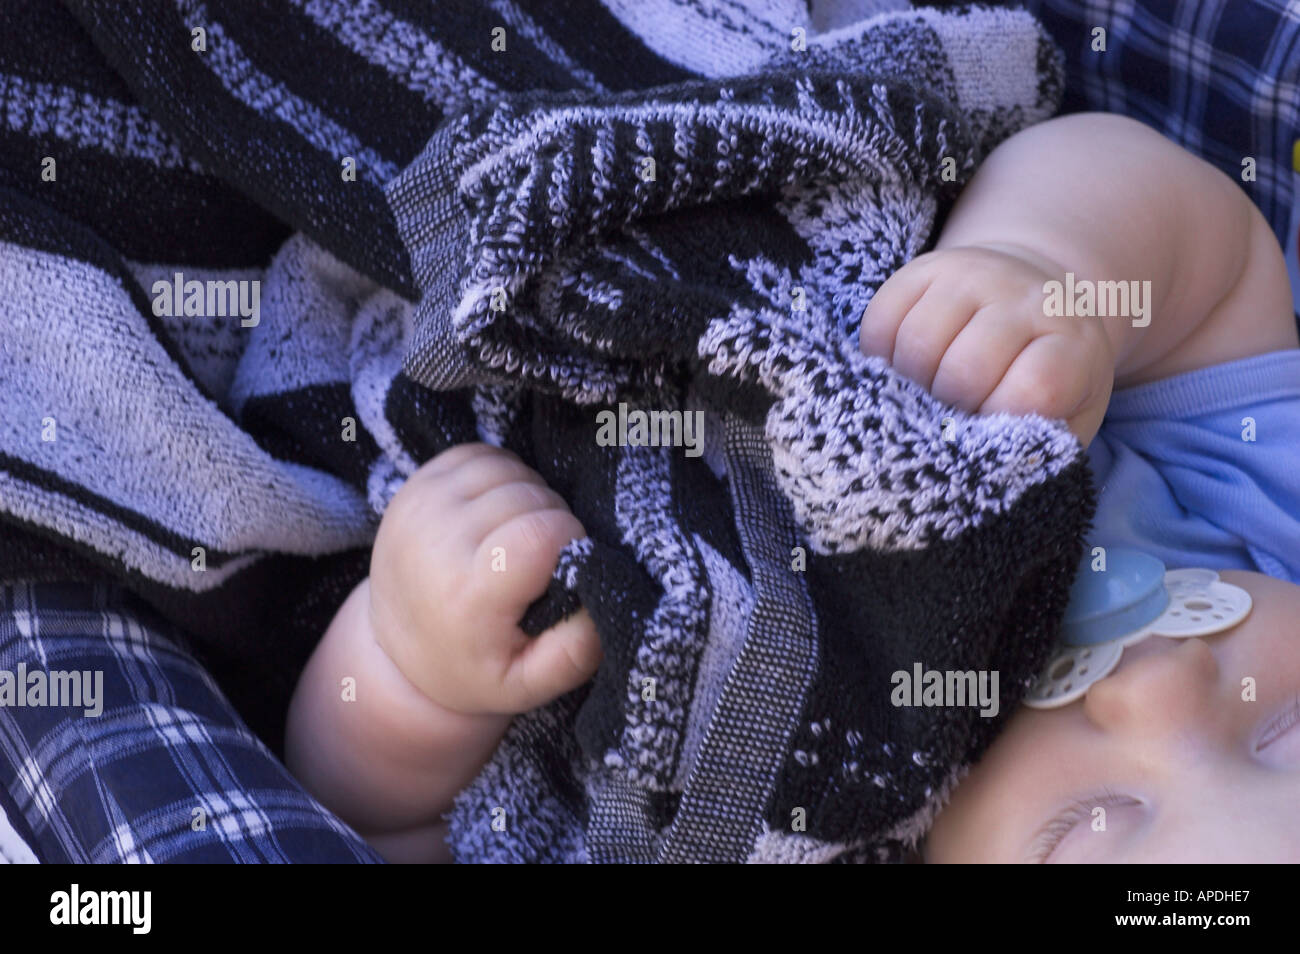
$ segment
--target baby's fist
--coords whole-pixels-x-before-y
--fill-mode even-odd
[[[517,624],[529,604],[544,593],[563,547],[586,533],[563,499],[513,454],[481,443],[453,447],[426,463],[403,485],[386,510],[376,540],[371,562],[371,623],[379,644],[417,688],[441,707],[467,714],[513,714],[535,708],[582,684],[594,674],[602,655],[594,624],[584,609],[534,638],[524,634]]]
[[[937,250],[918,257],[893,274],[875,294],[864,315],[859,336],[863,353],[886,358],[897,371],[929,390],[937,400],[970,412],[1024,414],[1035,413],[1048,418],[1062,418],[1085,445],[1096,435],[1108,405],[1114,376],[1114,357],[1100,319],[1051,317],[1044,313],[1044,283],[1063,277],[1031,254],[1017,249],[973,246]]]

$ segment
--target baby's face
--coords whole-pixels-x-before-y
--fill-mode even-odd
[[[1126,649],[1117,669],[1091,687],[1083,699],[1054,710],[1020,709],[981,761],[962,782],[930,833],[923,855],[928,862],[1134,862],[1171,861],[1300,862],[1300,586],[1255,573],[1223,571],[1220,578],[1250,592],[1254,604],[1249,616],[1238,625],[1216,635],[1182,640],[1154,636]],[[1243,701],[1243,679],[1255,682],[1255,701]]]

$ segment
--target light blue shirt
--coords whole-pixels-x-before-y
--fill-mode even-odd
[[[1100,431],[1088,450],[1099,493],[1099,504],[1087,545],[1132,546],[1158,556],[1170,570],[1179,567],[1252,570],[1300,584],[1300,350],[1286,350],[1226,363],[1115,392]]]

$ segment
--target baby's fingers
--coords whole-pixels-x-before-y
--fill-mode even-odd
[[[602,651],[594,623],[585,608],[547,630],[528,643],[513,660],[505,675],[502,688],[504,701],[511,712],[522,712],[534,709],[583,684],[594,675],[602,659]]]
[[[941,362],[956,338],[971,322],[975,307],[967,300],[936,284],[932,284],[906,315],[897,331],[892,356],[888,356],[892,367],[899,373],[928,390],[932,387]]]
[[[931,271],[925,267],[926,261],[924,257],[913,260],[892,274],[874,294],[864,313],[860,328],[860,348],[865,355],[891,359],[894,352],[896,336],[904,318],[925,293],[933,278]]]
[[[527,607],[545,591],[563,548],[571,541],[586,536],[581,523],[570,511],[558,507],[553,509],[534,510],[511,517],[485,536],[475,552],[477,578],[488,590],[480,604],[489,607],[491,612],[516,623]]]
[[[1043,417],[1055,419],[1070,418],[1082,406],[1091,391],[1089,367],[1076,341],[1063,335],[1050,334],[1034,338],[1017,356],[998,384],[979,409],[983,413],[1037,414]]]
[[[990,306],[980,310],[957,334],[944,353],[936,371],[930,389],[933,396],[941,402],[971,412],[984,409],[985,403],[1000,385],[1020,354],[1033,339],[1034,332],[1031,326],[1018,319],[1014,308],[1006,306]]]
[[[1018,355],[1011,368],[980,410],[985,413],[1005,412],[1016,414],[1035,413],[1051,419],[1065,419],[1068,427],[1086,448],[1099,429],[1108,406],[1113,380],[1108,354],[1099,354],[1074,337],[1054,333],[1037,338]]]

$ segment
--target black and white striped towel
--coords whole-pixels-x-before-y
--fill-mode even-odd
[[[453,443],[484,438],[516,449],[569,501],[591,536],[571,546],[525,624],[536,631],[582,602],[599,625],[607,660],[591,685],[516,721],[495,757],[455,806],[451,841],[460,860],[723,861],[892,859],[917,841],[946,792],[1001,725],[972,708],[894,708],[889,700],[895,670],[999,670],[1005,716],[1044,661],[1062,615],[1093,499],[1082,450],[1060,422],[957,414],[856,348],[857,322],[878,283],[924,248],[959,186],[994,143],[1056,109],[1061,81],[1058,51],[1027,14],[983,9],[895,12],[815,35],[803,0],[454,0],[68,0],[62,5],[0,0],[0,573],[57,578],[116,577],[179,622],[253,727],[275,741],[295,674],[345,593],[365,572],[368,545],[387,500],[419,463]],[[704,412],[704,449],[598,444],[596,413],[621,403],[633,410]],[[246,310],[184,305],[189,281],[244,291]]]

